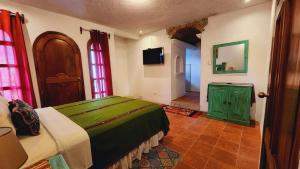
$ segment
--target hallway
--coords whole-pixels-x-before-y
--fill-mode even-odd
[[[177,107],[190,109],[199,111],[200,109],[200,93],[198,92],[185,92],[187,93],[183,96],[176,99],[172,100],[171,105]]]

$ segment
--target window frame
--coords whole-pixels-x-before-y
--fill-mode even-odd
[[[103,59],[104,58],[100,59],[101,64],[97,64],[97,61],[94,65],[92,62],[91,57],[91,52],[97,53],[95,52],[101,52],[103,58],[103,55],[102,50],[98,50],[92,49],[92,43],[91,39],[90,39],[87,44],[88,60],[89,68],[90,80],[92,97],[93,99],[97,99],[102,98],[107,96],[107,91],[105,73]],[[93,76],[93,66],[101,68],[100,69],[100,71],[95,75],[96,77],[95,79]],[[94,84],[95,81],[97,81],[98,85],[98,92],[96,91],[96,87]],[[99,72],[101,72],[101,74],[99,77]],[[95,56],[95,62],[97,58]],[[96,67],[96,71],[97,73],[97,69]]]
[[[0,95],[5,96],[5,91],[10,91],[10,98],[6,98],[10,100],[13,99],[18,99],[22,100],[23,99],[22,88],[21,83],[20,72],[17,59],[16,57],[15,44],[11,39],[12,39],[4,30],[0,29],[0,32],[3,33],[3,39],[0,39],[0,45],[5,47],[4,48],[5,51],[6,49],[5,48],[10,47],[12,47],[13,57],[14,64],[9,63],[8,59],[7,59],[10,55],[7,54],[2,56],[5,57],[7,63],[6,64],[0,63],[0,68],[7,68],[9,74],[11,74],[11,68],[14,68],[16,72],[14,73],[18,74],[18,84],[15,85],[17,86],[12,86],[12,80],[10,75],[9,83],[10,82],[9,86],[2,86],[0,87],[1,91],[0,90]],[[5,33],[9,37],[10,41],[5,38]],[[17,97],[19,98],[15,98],[14,91],[17,92]],[[0,73],[1,75],[1,70]]]

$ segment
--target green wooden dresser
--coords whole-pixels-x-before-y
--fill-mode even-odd
[[[250,113],[252,104],[255,100],[254,88],[253,84],[235,83],[210,83],[208,86],[208,117],[224,120],[240,124],[250,126]]]

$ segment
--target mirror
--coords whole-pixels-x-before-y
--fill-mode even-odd
[[[213,73],[215,74],[236,73],[247,73],[248,65],[248,54],[249,42],[250,41],[246,40],[244,41],[240,41],[222,44],[216,45],[213,46]]]

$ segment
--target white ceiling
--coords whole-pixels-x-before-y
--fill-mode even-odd
[[[260,4],[270,0],[252,0],[247,3],[243,0],[13,0],[13,1],[24,4],[71,16],[91,21],[116,28],[131,33],[137,33],[141,30],[146,33],[181,24],[204,18],[214,14],[226,12]]]

